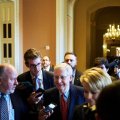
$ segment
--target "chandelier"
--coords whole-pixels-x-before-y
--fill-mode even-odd
[[[107,32],[103,35],[105,38],[105,39],[112,40],[120,40],[120,30],[119,25],[117,25],[117,29],[114,24],[112,26],[110,23],[108,30],[107,28]]]

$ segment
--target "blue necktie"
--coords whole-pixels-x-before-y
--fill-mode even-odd
[[[0,120],[9,120],[8,111],[7,102],[3,94],[1,94],[0,103]]]

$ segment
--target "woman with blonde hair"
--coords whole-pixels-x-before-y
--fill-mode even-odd
[[[95,108],[96,101],[102,89],[106,86],[112,83],[111,77],[110,77],[108,73],[103,71],[101,68],[93,67],[94,68],[87,69],[83,74],[80,79],[81,82],[83,86],[84,90],[84,96],[86,100],[86,103],[83,104],[78,106],[75,108],[73,120],[95,120],[95,116],[96,106]]]

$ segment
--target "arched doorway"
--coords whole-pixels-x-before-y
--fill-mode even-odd
[[[120,7],[118,6],[113,6],[111,7],[106,7],[99,9],[95,12],[93,14],[95,15],[91,15],[91,42],[92,40],[91,45],[91,54],[92,58],[91,59],[91,67],[93,64],[92,62],[94,61],[95,57],[99,57],[104,56],[103,53],[103,35],[106,31],[109,26],[109,24],[120,24],[120,13],[119,15]],[[108,47],[112,50],[115,48],[112,46],[119,46],[120,42],[120,41],[110,40],[112,41],[108,40],[110,41],[107,41]],[[109,53],[108,51],[108,56],[105,57],[110,57],[110,55],[112,56],[113,54],[113,52],[110,54]]]

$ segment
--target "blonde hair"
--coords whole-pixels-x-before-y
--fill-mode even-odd
[[[89,85],[91,91],[94,91],[101,90],[106,86],[112,83],[111,77],[110,77],[108,73],[103,71],[101,68],[93,67],[94,68],[87,69],[80,78],[81,83],[85,82],[86,83]]]

